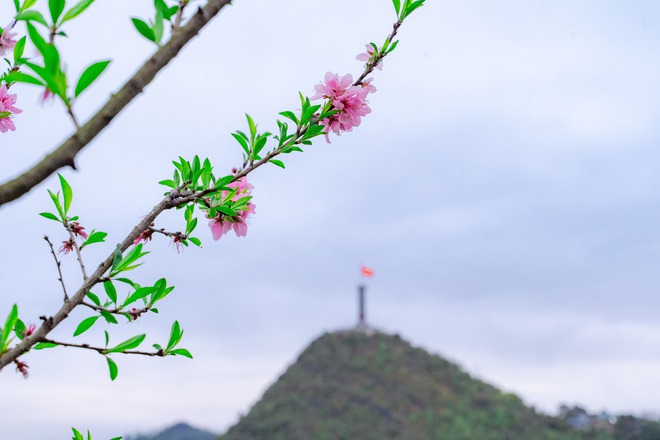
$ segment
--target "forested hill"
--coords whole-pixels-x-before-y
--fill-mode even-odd
[[[575,430],[565,421],[540,414],[525,406],[517,396],[502,392],[492,386],[472,377],[453,363],[411,345],[399,337],[378,333],[368,335],[362,332],[338,332],[324,335],[311,344],[264,395],[251,411],[218,440],[423,440],[613,440],[613,429],[593,430]]]

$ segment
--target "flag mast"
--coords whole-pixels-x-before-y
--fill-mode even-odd
[[[366,331],[370,329],[366,322],[366,283],[361,281],[358,287],[358,322],[356,328],[356,330]],[[371,278],[374,274],[374,270],[368,267],[363,265],[360,270],[360,274],[362,278]]]

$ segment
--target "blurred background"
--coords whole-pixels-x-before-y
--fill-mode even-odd
[[[5,402],[0,419],[2,438],[67,438],[70,426],[91,430],[98,439],[160,428],[180,419],[219,433],[238,420],[308,344],[322,333],[356,324],[356,287],[361,263],[376,269],[368,287],[368,320],[372,325],[461,364],[471,374],[522,397],[526,403],[553,414],[561,403],[580,404],[589,409],[652,415],[660,408],[660,363],[660,270],[660,151],[660,4],[650,0],[506,0],[430,0],[401,27],[399,46],[373,76],[378,92],[370,96],[371,113],[354,132],[318,141],[303,154],[285,156],[286,170],[265,166],[251,176],[256,211],[245,239],[228,234],[216,243],[201,220],[202,249],[187,248],[180,254],[161,236],[148,244],[148,261],[133,274],[136,281],[149,284],[164,276],[177,288],[159,307],[160,311],[113,330],[113,341],[147,332],[146,345],[166,342],[172,321],[179,320],[185,330],[182,346],[191,350],[195,359],[116,356],[120,376],[111,383],[104,358],[94,353],[61,348],[27,354],[30,376],[26,381],[9,366],[0,375],[0,386]],[[277,112],[298,109],[298,91],[310,96],[327,71],[358,76],[363,64],[355,59],[369,41],[381,44],[396,17],[390,0],[280,1],[257,0],[228,6],[77,159],[78,171],[62,170],[75,190],[72,211],[86,228],[108,231],[108,243],[88,248],[88,267],[107,255],[164,193],[157,181],[171,177],[173,159],[198,155],[210,158],[220,174],[241,162],[241,150],[229,133],[246,129],[244,113],[249,113],[263,130],[275,131]],[[65,232],[37,214],[51,208],[46,189],[58,189],[55,176],[15,203],[0,207],[0,317],[17,302],[22,320],[31,323],[58,310],[62,295],[44,233],[60,243]],[[85,122],[155,49],[132,28],[130,17],[151,17],[151,1],[98,1],[66,30],[70,37],[60,45],[71,78],[96,60],[111,58],[113,64],[77,104],[78,117]],[[38,105],[41,89],[19,85],[17,131],[1,136],[3,182],[27,168],[73,132],[62,104]],[[88,311],[78,310],[52,336],[66,341]],[[67,257],[65,274],[70,290],[80,281],[73,257]],[[77,339],[103,345],[102,324]],[[12,19],[13,1],[0,3],[2,25]],[[176,229],[183,219],[171,213],[156,225]]]

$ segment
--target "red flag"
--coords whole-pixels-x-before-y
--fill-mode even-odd
[[[361,275],[365,277],[369,278],[373,277],[374,273],[374,271],[373,269],[363,265],[361,268]]]

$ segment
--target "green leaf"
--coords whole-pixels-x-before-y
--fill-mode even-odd
[[[19,63],[20,60],[23,55],[26,41],[26,37],[24,35],[23,37],[19,39],[14,47],[13,56],[14,54],[14,62],[15,64]]]
[[[273,159],[271,160],[268,161],[273,164],[284,169],[285,167],[284,163],[282,161]]]
[[[82,0],[67,11],[62,19],[61,24],[76,17],[86,10],[95,0]]]
[[[86,68],[84,72],[81,75],[75,88],[74,97],[77,97],[99,77],[111,62],[110,60],[105,60],[93,64]]]
[[[39,215],[48,219],[55,220],[53,221],[62,222],[54,214],[47,212],[43,212],[39,214]]]
[[[106,293],[108,297],[112,302],[116,304],[117,302],[117,294],[116,289],[112,282],[112,281],[107,280],[109,281],[104,281],[103,285]]]
[[[107,323],[114,324],[118,324],[118,322],[114,316],[110,313],[104,310],[100,310],[102,311],[99,311],[100,315],[105,319]]]
[[[108,234],[104,232],[92,230],[87,239],[83,244],[83,246],[85,246],[96,243],[105,242],[105,239]]]
[[[48,25],[42,14],[35,10],[30,11],[26,11],[19,14],[15,17],[16,20],[20,20],[28,22],[31,21],[35,21],[48,27]]]
[[[199,247],[201,246],[201,240],[195,237],[189,237],[188,239],[194,244]]]
[[[119,244],[117,244],[117,245],[113,259],[112,267],[112,271],[115,271],[119,263],[121,262],[122,258],[122,254],[121,249]]]
[[[97,295],[96,295],[90,291],[91,292],[88,292],[86,296],[96,305],[101,308],[101,304],[100,300]]]
[[[13,82],[17,82],[31,84],[40,86],[44,85],[43,81],[36,78],[29,74],[18,71],[8,73],[5,77],[5,80],[9,83]]]
[[[400,11],[400,0],[393,0],[393,4],[398,18]]]
[[[105,337],[105,345],[106,349],[109,343],[109,333],[105,330],[104,329]]]
[[[245,152],[245,153],[248,157],[250,154],[249,146],[248,145],[247,140],[238,134],[234,133],[232,133],[232,135],[239,143]]]
[[[297,125],[299,124],[299,120],[298,119],[293,112],[289,111],[282,111],[284,112],[280,112],[279,114],[291,120]]]
[[[18,318],[18,309],[16,304],[14,304],[9,314],[4,327],[0,336],[0,353],[6,350],[7,346],[9,343],[9,338],[12,331]]]
[[[41,54],[46,57],[47,48],[48,44],[35,28],[28,21],[27,24],[28,34],[30,39]]]
[[[74,332],[73,337],[77,336],[89,330],[100,317],[100,315],[96,315],[87,318],[82,321],[78,326]]]
[[[37,0],[25,0],[24,4],[23,5],[20,9],[19,12],[25,11],[26,10],[30,8],[36,4]]]
[[[188,358],[192,359],[193,357],[190,352],[187,349],[181,348],[179,349],[172,350],[167,353],[170,355],[179,355],[184,356]]]
[[[150,294],[154,291],[154,287],[143,287],[136,290],[127,298],[122,306],[122,308],[140,299],[144,298]]]
[[[107,353],[125,352],[125,351],[134,349],[138,347],[146,337],[146,334],[142,334],[133,337],[119,344],[113,348],[107,350]]]
[[[116,364],[110,357],[106,356],[106,358],[109,370],[110,377],[113,382],[116,378],[118,374],[118,368]]]
[[[172,188],[176,188],[176,186],[175,181],[167,179],[169,180],[165,180],[158,182],[161,186],[162,185]]]
[[[49,0],[49,8],[53,24],[56,24],[60,16],[63,11],[65,4],[65,0]]]
[[[132,21],[137,31],[144,37],[153,42],[157,42],[155,37],[154,32],[143,20],[136,18],[132,18]]]
[[[35,350],[40,350],[49,348],[53,348],[58,346],[58,344],[49,342],[41,342],[37,344],[31,348]]]
[[[84,438],[80,432],[77,429],[73,428],[72,429],[74,435],[73,440],[84,440]]]
[[[166,351],[168,351],[174,347],[180,342],[183,333],[178,322],[179,321],[175,321],[172,326],[169,340]]]
[[[63,193],[64,205],[64,213],[66,217],[66,213],[67,214],[71,204],[73,195],[72,189],[71,187],[62,175],[58,173],[58,175],[61,185]]]
[[[22,320],[18,319],[17,320],[14,326],[14,332],[18,339],[23,340],[25,334],[27,330],[26,326],[25,325]]]
[[[417,0],[411,4],[407,7],[402,18],[406,18],[408,16],[415,10],[423,5],[425,0]]]
[[[16,12],[18,12],[20,8],[20,5],[19,0],[14,0],[14,4],[15,6]]]

